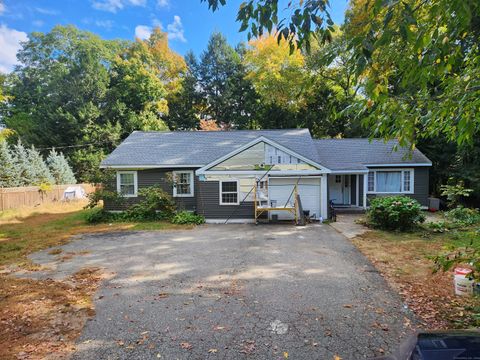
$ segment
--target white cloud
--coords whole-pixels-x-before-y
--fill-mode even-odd
[[[170,0],[157,0],[157,3],[158,7],[169,7],[170,4]]]
[[[177,40],[183,42],[187,42],[187,41],[184,35],[184,31],[180,16],[176,15],[175,14],[173,22],[167,25],[167,29],[168,39],[173,40]],[[152,26],[140,25],[136,26],[135,31],[135,37],[143,40],[149,38],[153,30],[153,27],[159,27],[160,29],[164,29],[161,23],[158,19],[153,19]]]
[[[5,25],[0,25],[0,72],[5,73],[9,72],[13,70],[13,66],[17,64],[18,62],[16,58],[17,51],[21,48],[20,42],[28,40],[26,33],[9,28]]]
[[[4,13],[6,8],[5,7],[4,3],[0,1],[0,15]]]
[[[153,30],[152,27],[144,25],[137,25],[135,29],[135,37],[140,39],[143,40],[148,39],[150,36]]]
[[[113,26],[113,21],[109,20],[96,20],[95,23],[96,26],[99,27],[104,28],[108,30],[110,30]]]
[[[175,14],[173,23],[167,25],[168,38],[172,40],[178,40],[182,42],[187,42],[187,41],[184,35],[184,31],[180,16],[176,15]]]
[[[36,27],[42,27],[44,25],[44,21],[40,20],[36,20],[32,21],[32,24]]]
[[[94,0],[91,5],[96,9],[110,12],[115,13],[119,10],[122,10],[125,6],[129,5],[134,6],[146,6],[146,0]]]
[[[49,9],[44,8],[36,7],[35,10],[40,13],[46,15],[58,15],[59,13],[59,12],[55,10]]]

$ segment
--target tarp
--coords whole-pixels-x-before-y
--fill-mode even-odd
[[[70,186],[65,189],[63,195],[62,199],[65,200],[82,199],[86,198],[86,193],[84,189],[80,186]]]

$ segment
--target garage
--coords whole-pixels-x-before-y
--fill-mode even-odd
[[[294,200],[292,192],[296,184],[298,184],[298,191],[301,201],[304,210],[309,210],[312,218],[318,219],[320,215],[321,193],[321,178],[317,176],[310,177],[269,177],[269,182],[268,186],[269,192],[269,201],[276,201],[276,207],[283,207],[289,200],[292,205]],[[278,216],[278,220],[291,220],[294,218],[293,214],[287,211],[270,211],[270,218],[274,215]]]

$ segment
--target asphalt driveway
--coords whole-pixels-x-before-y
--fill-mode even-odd
[[[80,254],[62,262],[46,251],[33,254],[32,261],[52,266],[52,271],[36,275],[43,277],[63,278],[83,267],[100,266],[113,275],[101,287],[95,297],[96,316],[88,322],[79,340],[75,359],[286,359],[312,359],[333,359],[335,354],[344,359],[360,359],[382,354],[394,348],[409,329],[410,316],[404,309],[399,299],[387,286],[384,280],[348,240],[328,225],[312,225],[305,227],[260,225],[205,225],[189,231],[116,233],[84,236],[64,246],[62,251]]]

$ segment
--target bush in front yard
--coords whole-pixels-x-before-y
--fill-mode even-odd
[[[377,197],[370,200],[370,207],[367,214],[369,223],[372,227],[388,230],[408,230],[425,221],[425,217],[422,213],[420,204],[415,200],[406,196],[387,196],[385,197]]]
[[[175,203],[170,195],[162,189],[160,187],[153,186],[138,190],[138,195],[141,199],[139,202],[129,207],[124,214],[125,219],[138,221],[166,219],[171,219],[175,213]]]
[[[480,223],[480,213],[478,209],[473,209],[467,208],[459,206],[444,213],[447,219],[460,226],[468,226]]]
[[[199,225],[204,223],[205,222],[205,218],[203,216],[194,214],[194,213],[186,211],[183,211],[178,213],[173,217],[171,222],[175,224],[194,224]]]

